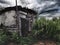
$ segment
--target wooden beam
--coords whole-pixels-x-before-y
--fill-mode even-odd
[[[17,4],[17,0],[16,1],[16,10],[17,20],[17,24],[18,30],[17,31],[19,36],[22,36],[21,31],[21,23],[19,23],[20,17],[19,18],[19,13]]]

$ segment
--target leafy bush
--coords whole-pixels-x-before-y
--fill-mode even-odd
[[[11,33],[11,35],[8,34],[8,31],[1,30],[3,31],[0,31],[1,32],[0,35],[0,45],[5,45],[5,42],[6,44],[8,40],[10,42],[11,40],[14,44],[15,43],[22,45],[29,45],[37,41],[31,36],[24,37],[17,35],[19,34],[15,32]]]
[[[0,31],[0,45],[5,45],[3,44],[7,43],[8,39],[8,36],[2,31]]]
[[[54,40],[52,39],[57,40],[59,40],[60,30],[60,19],[55,18],[51,20],[47,20],[43,18],[39,19],[41,20],[36,20],[36,21],[33,27],[33,31],[32,31],[34,36],[39,39],[41,38],[45,39],[49,39]],[[57,37],[57,35],[58,35],[58,36]]]
[[[29,36],[30,37],[21,37],[20,40],[20,44],[23,45],[30,45],[36,42],[37,40],[36,41],[33,37]]]
[[[10,40],[16,43],[20,43],[20,39],[19,41],[20,37],[19,37],[17,32],[13,32],[11,36],[10,34]]]

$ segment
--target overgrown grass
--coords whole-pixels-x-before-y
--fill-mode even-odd
[[[0,31],[0,45],[5,45],[7,42],[9,37],[8,37],[4,31]]]
[[[36,38],[40,39],[40,38],[44,39],[48,39],[58,41],[60,41],[60,19],[54,18],[51,20],[47,20],[44,18],[42,18],[38,20],[37,19],[33,27],[33,33],[35,34],[32,34],[36,36]]]

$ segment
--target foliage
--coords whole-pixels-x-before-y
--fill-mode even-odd
[[[5,28],[1,31],[0,32],[0,45],[6,45],[4,44],[8,42],[6,41],[11,41],[18,44],[23,45],[29,45],[35,42],[37,41],[31,36],[24,37],[17,35],[19,34],[15,32],[11,33],[11,35],[7,32],[9,31],[3,30],[7,28]]]
[[[33,32],[32,30],[33,34],[33,36],[34,34],[36,38],[41,39],[39,38],[47,39],[56,40],[60,40],[59,38],[60,34],[60,19],[55,18],[51,20],[47,20],[43,18],[42,18],[38,20],[37,19],[33,27]]]
[[[20,44],[23,45],[30,45],[36,42],[37,40],[36,41],[33,37],[29,36],[27,37],[21,37],[20,40]]]
[[[10,40],[16,43],[20,43],[20,37],[19,37],[17,32],[13,32],[11,36],[10,35]]]
[[[14,32],[12,35],[10,40],[12,40],[12,41],[21,45],[29,45],[35,42],[37,41],[31,36],[22,37],[24,36],[18,36],[18,33]]]
[[[8,40],[8,36],[2,31],[0,31],[0,45],[1,45],[5,44]]]

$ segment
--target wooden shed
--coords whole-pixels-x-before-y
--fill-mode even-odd
[[[8,7],[0,11],[0,16],[4,17],[2,19],[4,19],[4,20],[2,20],[2,22],[1,23],[7,27],[8,30],[12,32],[14,32],[14,31],[20,33],[20,37],[22,35],[24,36],[24,35],[27,35],[28,32],[31,32],[34,20],[37,13],[34,11],[32,10],[27,8],[22,8],[21,6],[17,6],[17,9],[16,9],[16,6],[13,7]],[[2,16],[3,15],[3,16]],[[3,23],[2,23],[3,22]]]

